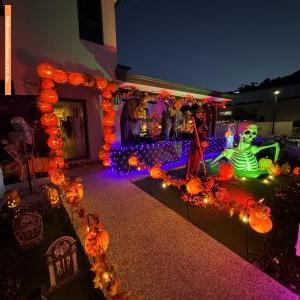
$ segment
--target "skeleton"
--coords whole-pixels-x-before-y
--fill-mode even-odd
[[[275,148],[275,152],[274,163],[276,163],[278,159],[280,148],[277,142],[270,145],[260,146],[250,145],[257,136],[257,125],[250,123],[244,122],[240,124],[239,129],[240,140],[238,146],[235,148],[225,150],[217,157],[210,163],[213,168],[219,160],[225,157],[234,167],[235,174],[239,176],[243,176],[252,178],[256,178],[261,175],[265,173],[265,171],[259,169],[258,160],[257,162],[256,154],[261,151],[268,148]]]

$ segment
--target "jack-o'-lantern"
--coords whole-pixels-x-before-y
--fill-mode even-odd
[[[105,133],[104,138],[105,143],[112,144],[115,142],[116,138],[115,134],[111,133],[107,132],[109,133]]]
[[[110,158],[103,160],[103,166],[108,167],[110,167],[112,163]]]
[[[56,185],[62,185],[64,183],[65,179],[64,173],[60,170],[53,169],[49,169],[48,173],[50,178],[50,182]]]
[[[273,166],[273,161],[271,159],[265,158],[261,158],[259,161],[259,168],[262,170],[269,171]]]
[[[289,162],[285,162],[287,163],[282,164],[281,168],[283,176],[284,175],[289,175],[291,172],[291,164],[290,166]]]
[[[100,150],[98,154],[99,159],[103,161],[109,159],[109,152],[101,150]]]
[[[106,90],[112,94],[114,94],[116,92],[117,88],[117,84],[114,82],[109,82],[106,88]]]
[[[112,95],[109,91],[105,90],[104,90],[102,94],[102,97],[106,99],[111,99],[112,97]]]
[[[57,83],[61,84],[65,84],[68,80],[66,72],[62,71],[64,70],[55,69],[53,73],[53,80]]]
[[[11,190],[9,190],[5,192],[4,198],[4,202],[8,208],[14,209],[15,208],[19,207],[21,203],[21,199],[19,195],[17,190],[15,189]]]
[[[104,126],[106,126],[110,127],[114,126],[114,117],[112,115],[108,114],[107,114],[103,117],[103,121],[102,122]]]
[[[232,179],[234,175],[234,168],[232,164],[228,163],[221,163],[219,167],[219,179],[222,180],[227,181]]]
[[[50,89],[54,88],[55,84],[54,84],[53,80],[45,78],[46,79],[42,79],[41,84],[42,89]]]
[[[111,144],[105,143],[104,143],[102,148],[103,148],[104,151],[110,151],[111,147]]]
[[[202,141],[201,143],[201,147],[205,149],[206,148],[210,145],[209,144],[207,141]]]
[[[203,189],[203,187],[202,183],[200,179],[195,177],[196,178],[193,178],[188,182],[186,186],[188,193],[190,193],[192,195],[196,195],[200,193]]]
[[[63,147],[63,142],[61,137],[57,135],[52,135],[54,136],[50,136],[47,140],[47,144],[50,149],[59,149]]]
[[[58,157],[52,157],[49,161],[49,168],[53,168],[53,169],[57,168],[61,169],[64,168],[64,158],[60,156],[56,156]]]
[[[87,254],[93,257],[99,256],[105,253],[108,247],[109,243],[109,236],[107,231],[103,230],[91,229],[87,234],[85,240],[84,247]]]
[[[53,104],[57,103],[58,99],[58,96],[56,92],[52,89],[44,89],[46,90],[42,90],[40,94],[40,101],[48,103],[52,103]]]
[[[296,166],[295,168],[294,166],[293,172],[294,177],[295,176],[299,176],[300,174],[300,167]]]
[[[180,109],[182,105],[181,106],[181,101],[180,100],[176,100],[174,104],[174,108],[177,110],[179,110]]]
[[[47,78],[51,79],[53,75],[54,69],[54,68],[51,64],[47,63],[39,63],[36,70],[38,75],[43,78]]]
[[[263,210],[261,210],[257,209],[250,213],[249,222],[252,229],[259,233],[266,233],[270,231],[272,229],[273,225],[271,220],[268,214]]]
[[[150,168],[150,176],[155,179],[158,179],[162,177],[163,175],[164,174],[159,165],[154,165],[154,166]]]
[[[51,149],[50,154],[50,156],[57,157],[55,156],[59,156],[63,157],[64,155],[63,149],[59,148],[61,149]]]
[[[61,132],[60,128],[58,127],[47,127],[43,130],[49,135],[59,135]]]
[[[58,120],[57,116],[53,113],[49,112],[51,113],[46,113],[42,114],[41,119],[40,117],[41,125],[44,127],[53,127],[57,126],[58,122]]]
[[[70,182],[63,188],[65,189],[66,201],[71,205],[75,205],[79,203],[82,200],[83,196],[83,186],[81,178],[77,177],[79,178],[77,178],[71,182]]]
[[[105,89],[107,87],[108,83],[108,82],[105,78],[101,77],[95,77],[96,85],[97,88],[101,90]]]
[[[51,104],[46,102],[38,101],[37,103],[37,107],[42,113],[51,112],[53,108]]]
[[[275,176],[279,176],[281,173],[281,169],[280,165],[276,164],[277,165],[272,166],[269,171],[270,174]]]
[[[137,167],[139,163],[139,160],[137,156],[133,155],[130,157],[129,156],[128,163],[129,165],[135,167]]]
[[[44,186],[42,190],[43,190],[45,199],[50,203],[52,207],[56,207],[60,206],[60,195],[58,190],[54,186],[50,186],[46,185],[47,186]]]
[[[84,83],[85,81],[85,79],[83,75],[84,74],[78,73],[74,72],[76,73],[70,73],[68,76],[68,82],[73,85],[79,85]]]
[[[113,106],[109,101],[103,100],[102,99],[101,108],[104,110],[102,111],[108,112],[112,110],[113,110]]]

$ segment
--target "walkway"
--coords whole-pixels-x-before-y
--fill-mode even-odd
[[[196,227],[132,184],[128,177],[120,177],[109,171],[99,171],[99,167],[93,166],[70,169],[69,173],[75,176],[81,176],[84,182],[86,207],[99,213],[101,220],[110,234],[110,244],[108,254],[110,260],[115,266],[122,283],[122,290],[129,291],[143,299],[246,299],[299,299],[293,293],[216,241]]]

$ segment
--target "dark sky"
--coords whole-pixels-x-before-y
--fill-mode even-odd
[[[300,69],[300,0],[151,0],[121,0],[116,9],[117,21],[118,63],[132,67],[133,72],[158,78],[201,86],[205,88],[223,91],[227,91],[238,88],[242,83],[259,82],[268,77],[274,78],[292,73]]]

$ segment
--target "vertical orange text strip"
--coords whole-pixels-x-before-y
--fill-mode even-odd
[[[5,95],[11,95],[11,5],[5,5]]]

